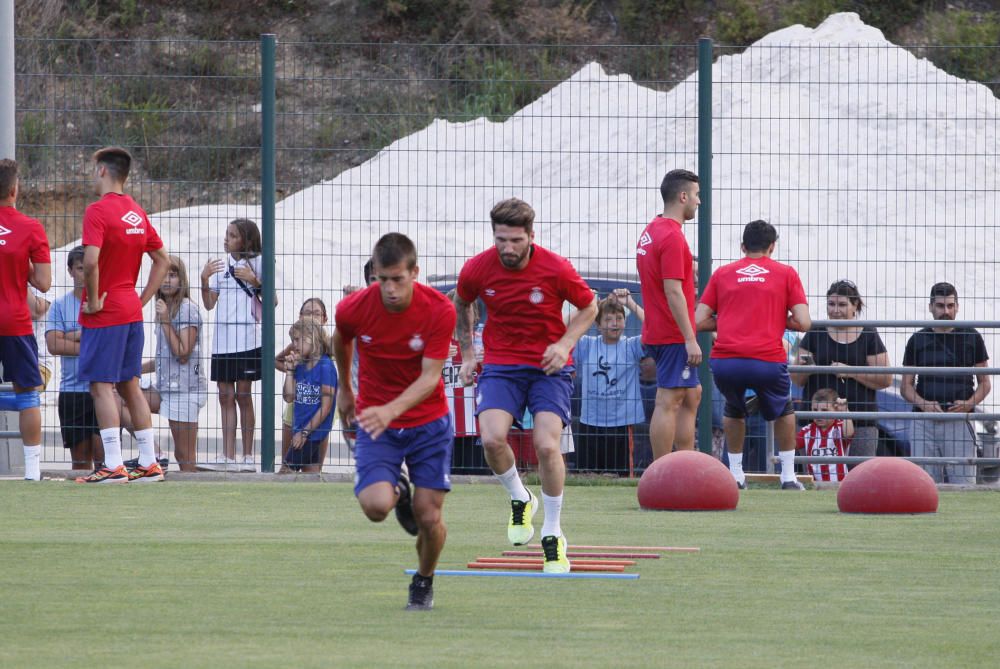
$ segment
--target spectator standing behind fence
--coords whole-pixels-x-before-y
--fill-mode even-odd
[[[664,205],[663,213],[655,217],[644,230],[637,244],[636,259],[646,317],[642,330],[642,342],[657,363],[657,391],[656,408],[649,428],[654,459],[670,453],[675,447],[679,450],[694,449],[696,415],[701,396],[701,388],[697,368],[702,361],[702,352],[697,342],[694,323],[695,291],[693,257],[682,231],[683,223],[694,218],[700,202],[698,176],[688,170],[673,170],[664,177],[660,189]]]
[[[456,303],[463,361],[462,382],[470,384],[477,364],[473,348],[473,302],[482,298],[488,314],[483,336],[485,353],[483,371],[479,378],[478,415],[486,461],[509,495],[511,512],[508,527],[508,540],[515,545],[527,544],[535,532],[531,521],[540,501],[526,489],[518,474],[515,457],[507,439],[512,426],[519,426],[526,408],[534,417],[533,444],[538,459],[545,516],[542,528],[543,570],[549,573],[569,573],[571,566],[566,556],[567,543],[560,524],[565,474],[561,445],[564,428],[571,424],[572,348],[593,322],[597,309],[593,293],[568,260],[534,243],[533,225],[535,213],[529,204],[514,197],[498,202],[490,212],[494,246],[467,261],[459,274]],[[567,300],[577,308],[567,326],[562,317],[563,305]]]
[[[70,449],[73,470],[92,470],[101,468],[104,459],[103,450],[92,396],[89,391],[89,384],[78,377],[78,360],[80,345],[81,328],[78,321],[84,285],[84,246],[77,246],[70,251],[67,257],[67,270],[73,282],[73,289],[54,301],[49,311],[46,327],[46,341],[50,354],[61,357],[61,370],[58,401],[58,411],[64,448]]]
[[[141,207],[123,191],[131,166],[131,155],[122,148],[108,147],[94,153],[94,179],[100,200],[87,207],[83,222],[84,270],[85,285],[80,316],[82,328],[78,372],[81,379],[89,381],[104,447],[105,467],[75,480],[80,483],[154,482],[163,480],[163,471],[157,460],[149,405],[139,383],[144,339],[142,308],[153,298],[168,270],[169,259],[159,236]],[[119,397],[126,403],[133,422],[139,453],[137,467],[126,471],[121,455]],[[149,279],[140,296],[135,289],[144,254],[153,259]]]
[[[946,376],[903,374],[900,391],[903,397],[914,405],[914,411],[932,413],[971,413],[988,395],[991,389],[990,375],[959,374]],[[972,328],[945,327],[923,328],[910,337],[906,345],[903,366],[926,367],[988,367],[989,356],[982,336]],[[931,420],[911,420],[911,455],[918,457],[976,457],[976,445],[971,421]],[[931,287],[929,310],[935,321],[955,320],[959,310],[957,290],[951,283],[940,282]],[[976,467],[972,465],[924,465],[925,469],[937,483],[976,484]]]
[[[292,343],[292,350],[285,358],[286,372],[283,393],[284,401],[292,403],[294,415],[290,446],[282,461],[294,471],[320,472],[326,452],[328,436],[332,426],[334,413],[333,408],[337,386],[336,370],[329,356],[330,346],[324,325],[313,317],[303,317],[290,328],[289,333]]]
[[[810,330],[800,342],[798,364],[830,366],[890,366],[889,357],[884,344],[876,328],[846,325]],[[876,391],[892,385],[892,375],[887,373],[873,374],[837,374],[835,370],[830,373],[797,373],[792,375],[792,380],[796,385],[804,387],[803,398],[810,398],[821,388],[833,389],[838,397],[846,398],[850,411],[878,411]],[[832,283],[826,294],[827,317],[831,320],[850,320],[858,318],[864,309],[864,303],[856,285],[847,279]],[[878,430],[875,420],[854,420],[855,432],[851,444],[851,456],[876,456],[878,442]]]
[[[287,403],[282,414],[282,435],[281,448],[282,464],[278,473],[287,473],[292,470],[287,466],[285,458],[293,437],[294,413],[294,400]],[[321,298],[311,297],[304,301],[299,310],[299,319],[310,318],[316,321],[325,327],[328,322],[328,316],[325,304]],[[289,356],[293,353],[294,347],[291,342],[275,356],[275,367],[277,371],[285,372],[289,371],[287,363]],[[325,460],[325,451],[321,460]]]
[[[16,210],[16,202],[19,192],[18,165],[14,160],[0,160],[0,257],[0,383],[12,383],[14,393],[0,393],[0,410],[19,411],[19,429],[23,444],[25,465],[24,479],[40,481],[41,431],[40,399],[37,388],[44,384],[39,370],[38,353],[26,289],[29,283],[43,293],[48,291],[51,283],[51,266],[48,239],[41,224]]]
[[[795,420],[790,398],[790,383],[783,337],[786,329],[807,331],[811,325],[806,298],[800,279],[795,269],[771,259],[777,239],[776,229],[766,221],[756,220],[745,225],[742,246],[745,258],[717,269],[706,287],[696,311],[697,329],[705,331],[717,330],[718,336],[711,353],[710,364],[715,382],[725,400],[723,426],[730,455],[730,469],[739,488],[746,486],[742,463],[742,455],[746,430],[746,391],[753,388],[758,398],[760,415],[767,421],[773,421],[781,466],[780,478],[782,489],[804,489],[794,476]]]
[[[236,219],[227,225],[224,242],[226,259],[209,259],[201,273],[201,293],[204,307],[211,311],[218,306],[211,361],[211,379],[218,384],[223,436],[223,455],[217,463],[202,468],[223,471],[255,471],[254,455],[255,415],[252,393],[252,382],[260,380],[262,374],[260,317],[262,310],[260,293],[262,268],[260,231],[255,223],[247,219]],[[242,458],[236,459],[235,448],[238,410],[242,432]]]
[[[848,455],[854,430],[853,419],[817,418],[798,432],[796,446],[806,456],[842,457]],[[846,399],[838,398],[834,389],[824,388],[816,391],[811,400],[811,411],[816,412],[840,412],[849,411]],[[815,481],[842,481],[847,473],[847,466],[842,464],[810,464],[808,467]]]
[[[155,383],[145,391],[151,412],[167,417],[175,446],[174,457],[182,472],[196,472],[196,453],[199,415],[207,400],[207,382],[204,374],[201,347],[202,317],[199,309],[190,298],[190,287],[186,266],[180,258],[171,254],[168,272],[157,294],[155,303],[156,325],[156,358],[143,363],[142,372],[156,372]],[[123,410],[123,423],[130,426],[130,417],[126,406]]]
[[[576,348],[577,373],[581,381],[581,404],[580,429],[576,435],[576,469],[583,471],[608,471],[623,475],[629,472],[631,427],[645,421],[639,380],[640,362],[645,356],[640,337],[623,337],[626,321],[626,306],[642,323],[645,312],[633,299],[627,287],[615,290],[598,305],[597,326],[599,334],[581,337]]]

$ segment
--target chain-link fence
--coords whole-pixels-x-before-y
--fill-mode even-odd
[[[904,49],[844,26],[842,35],[782,32],[751,48],[714,47],[710,110],[699,107],[696,45],[625,47],[279,43],[276,52],[276,193],[274,247],[264,249],[264,263],[275,263],[275,351],[263,351],[266,375],[307,298],[322,298],[329,323],[346,287],[364,285],[363,267],[378,236],[393,230],[409,235],[418,245],[422,280],[448,291],[466,259],[491,245],[488,211],[500,199],[516,195],[536,208],[537,242],[569,258],[602,299],[618,287],[638,298],[634,245],[645,224],[663,208],[657,188],[666,170],[699,166],[699,119],[711,114],[712,143],[700,152],[712,157],[711,213],[690,226],[688,237],[697,258],[711,258],[713,268],[739,257],[742,226],[757,217],[771,221],[781,234],[774,257],[799,269],[815,319],[828,317],[826,288],[847,278],[863,297],[865,318],[926,319],[930,285],[944,280],[958,287],[962,317],[989,320],[999,291],[993,247],[997,198],[998,102],[987,85],[960,80]],[[223,235],[232,219],[263,220],[260,204],[262,94],[260,44],[227,42],[18,40],[18,157],[24,169],[20,209],[43,220],[55,248],[53,299],[70,290],[64,253],[79,237],[83,209],[92,198],[86,167],[92,149],[111,143],[129,146],[138,164],[129,189],[151,214],[169,249],[187,264],[194,302],[200,305],[199,276],[209,258],[223,257]],[[627,474],[649,462],[648,422],[656,389],[648,360],[627,339],[638,336],[636,309],[628,309],[625,329],[594,329],[577,367],[572,434],[580,470]],[[485,472],[471,418],[473,393],[457,384],[453,362],[444,371],[457,413],[456,471]],[[199,464],[245,454],[225,448],[216,386],[212,382],[200,417]],[[45,462],[66,463],[56,409],[60,363],[50,360],[56,374],[45,395]],[[276,372],[275,396],[260,398],[260,383],[253,386],[258,414],[254,462],[260,465],[260,410],[275,412],[274,455],[281,464],[282,372]],[[349,470],[352,464],[349,439],[335,429],[324,463],[328,470]],[[882,452],[905,453],[907,422],[877,423]],[[889,364],[899,365],[913,328],[879,329]],[[751,418],[749,470],[766,468],[761,426]],[[876,393],[879,408],[907,409],[895,377]],[[220,314],[203,311],[202,351],[206,371]],[[529,465],[534,457],[526,433],[511,438],[518,456]],[[147,314],[147,353],[152,354],[155,330],[151,306]],[[697,227],[711,233],[711,251],[697,248]],[[987,352],[996,349],[996,331],[983,330]],[[167,422],[162,421],[159,443],[169,452]],[[796,356],[801,341],[789,338],[790,355]],[[721,428],[721,404],[716,397],[715,425]],[[988,438],[989,424],[976,423],[976,432]],[[992,396],[980,406],[993,412]]]

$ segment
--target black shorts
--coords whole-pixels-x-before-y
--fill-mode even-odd
[[[262,376],[262,350],[258,348],[253,350],[223,354],[213,354],[211,358],[211,380],[217,382],[258,381]]]
[[[100,433],[93,400],[90,392],[60,392],[58,398],[58,411],[64,448],[70,448],[88,440],[93,435],[99,435]]]

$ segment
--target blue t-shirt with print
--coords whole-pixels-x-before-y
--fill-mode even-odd
[[[54,301],[47,315],[46,332],[53,331],[68,333],[80,330],[81,326],[78,321],[81,302],[71,290]],[[78,356],[59,356],[61,372],[59,391],[64,392],[89,392],[90,387],[89,382],[80,379],[77,372],[79,360]]]
[[[303,363],[297,366],[294,373],[296,392],[294,407],[293,432],[297,432],[305,428],[314,415],[320,410],[323,385],[332,387],[335,395],[337,387],[337,375],[333,364],[330,358],[325,355],[320,357],[316,364],[310,370]],[[327,436],[332,426],[334,411],[333,406],[320,425],[308,437],[309,441],[319,441]]]
[[[581,383],[582,400],[580,422],[586,425],[601,427],[611,427],[631,425],[645,422],[641,395],[639,362],[644,356],[640,337],[624,337],[614,344],[607,344],[601,336],[588,335],[580,339],[574,352],[574,358]]]

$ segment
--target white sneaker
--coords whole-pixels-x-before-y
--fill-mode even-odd
[[[257,470],[256,465],[254,461],[254,457],[252,455],[244,456],[242,462],[238,464],[238,471],[243,472],[256,472]]]
[[[205,471],[224,472],[232,472],[239,471],[237,460],[223,457],[216,462],[212,463],[206,463],[198,464],[197,468]]]

